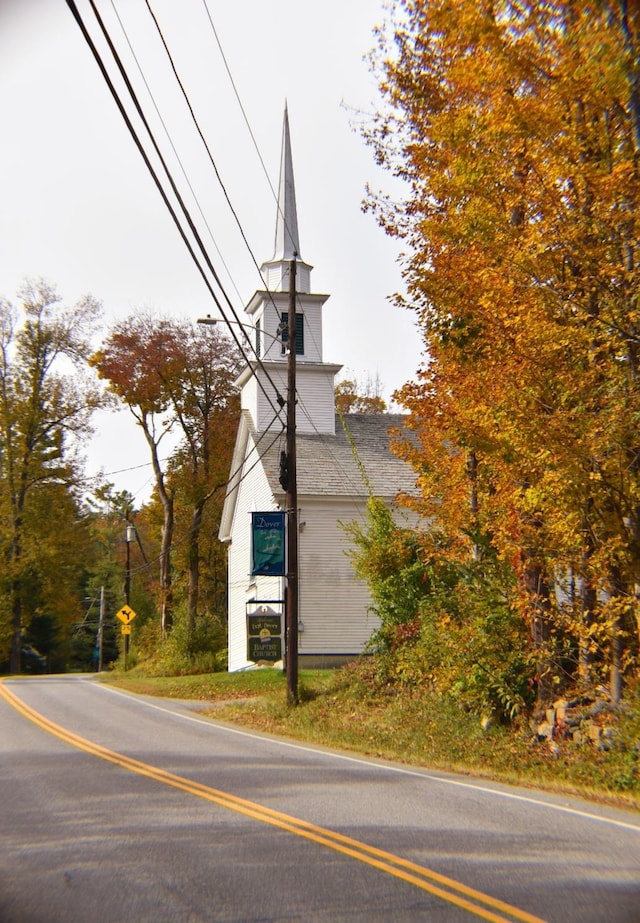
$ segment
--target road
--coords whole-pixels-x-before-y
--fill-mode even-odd
[[[0,856],[0,923],[200,923],[204,921],[360,921],[370,923],[425,920],[452,923],[482,919],[502,923],[637,923],[640,919],[640,815],[559,797],[337,753],[236,728],[203,717],[186,704],[135,697],[81,676],[11,679],[0,684],[0,773],[2,798]]]

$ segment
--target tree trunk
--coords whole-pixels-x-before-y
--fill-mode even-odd
[[[478,488],[477,484],[478,480],[478,461],[476,453],[473,451],[469,453],[467,461],[467,472],[470,482],[470,509],[472,524],[473,535],[472,546],[472,557],[474,561],[479,561],[481,554],[479,541],[479,509]]]
[[[528,598],[529,619],[533,651],[536,663],[536,712],[543,712],[553,697],[553,658],[551,648],[550,585],[543,568],[532,560],[525,567],[523,581]]]
[[[23,610],[22,603],[22,587],[19,573],[22,555],[22,517],[19,515],[14,518],[13,525],[13,532],[10,555],[11,619],[12,635],[10,655],[10,674],[21,674],[22,630],[23,626],[22,621]]]
[[[610,670],[610,694],[611,702],[615,707],[619,704],[622,694],[622,626],[620,617],[616,616],[612,625],[611,647]]]
[[[200,554],[199,539],[202,521],[203,510],[205,501],[204,500],[194,506],[192,513],[188,550],[188,572],[189,576],[188,589],[188,634],[191,638],[195,631],[196,626],[199,590]]]
[[[18,581],[12,581],[12,639],[10,657],[10,674],[19,674],[21,670],[22,632],[22,606]]]
[[[173,606],[171,552],[174,524],[174,506],[173,495],[167,490],[165,478],[158,455],[158,441],[154,437],[152,427],[149,423],[149,415],[143,412],[136,418],[142,427],[146,439],[150,448],[156,486],[163,511],[163,522],[161,530],[161,546],[159,568],[161,623],[161,633],[164,638],[173,626]]]
[[[161,532],[160,577],[161,609],[161,630],[163,637],[173,628],[173,601],[171,563],[171,551],[174,521],[173,498],[163,491],[159,491],[164,513],[163,525]]]
[[[580,611],[580,629],[578,639],[579,650],[578,673],[581,686],[588,687],[591,681],[592,663],[590,628],[594,621],[594,615],[597,603],[596,591],[591,581],[582,574],[579,579],[579,587],[578,591]]]

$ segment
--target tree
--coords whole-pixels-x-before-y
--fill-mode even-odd
[[[67,515],[73,509],[72,518],[80,511],[73,491],[77,480],[77,463],[74,454],[81,439],[88,433],[90,416],[101,400],[95,384],[82,373],[89,353],[89,338],[98,320],[101,305],[88,295],[71,308],[64,307],[54,289],[43,281],[28,283],[19,291],[20,309],[0,299],[0,509],[2,514],[3,602],[10,641],[9,665],[11,672],[20,672],[22,635],[40,595],[42,605],[68,604],[73,585],[58,584],[53,574],[76,548],[72,535],[66,545],[60,542],[60,529],[69,523]],[[54,529],[52,511],[58,510]]]
[[[443,530],[447,555],[472,559],[484,545],[509,562],[517,581],[510,602],[524,617],[535,659],[540,707],[554,694],[576,647],[609,661],[614,701],[618,696],[622,662],[637,657],[640,623],[631,637],[632,613],[638,613],[639,535],[638,323],[637,228],[640,144],[640,27],[638,10],[622,0],[595,5],[578,0],[525,4],[403,0],[387,30],[381,30],[374,60],[387,106],[366,133],[379,161],[409,183],[409,196],[400,204],[371,196],[369,202],[387,231],[405,239],[409,252],[404,269],[411,305],[418,315],[428,357],[417,382],[406,385],[397,397],[409,409],[418,440],[400,449],[419,471],[423,497],[416,506]],[[557,588],[569,572],[579,579],[583,599],[559,596]]]
[[[335,401],[337,411],[342,414],[349,413],[383,413],[387,412],[387,406],[382,396],[382,385],[378,376],[373,381],[369,376],[364,386],[359,383],[357,379],[344,379],[338,383],[335,389]]]
[[[134,497],[127,491],[116,491],[111,483],[100,483],[85,499],[88,542],[83,573],[83,597],[88,606],[81,623],[77,625],[72,638],[71,662],[74,668],[84,670],[97,669],[99,660],[98,641],[101,609],[103,618],[102,631],[102,661],[105,666],[117,660],[121,626],[115,616],[125,601],[126,565],[127,553],[125,541],[127,517],[131,517],[134,510]],[[154,598],[150,591],[137,595],[132,604],[137,615],[136,630],[154,610]],[[134,557],[134,568],[138,564]]]
[[[229,339],[214,326],[198,327],[182,326],[175,329],[174,348],[182,355],[184,370],[182,380],[172,399],[183,440],[172,460],[173,477],[179,492],[182,507],[190,512],[186,530],[188,588],[187,597],[187,633],[190,638],[195,630],[200,598],[200,575],[202,567],[201,543],[204,514],[216,497],[215,511],[207,526],[208,535],[217,536],[240,409],[239,394],[233,384],[240,370],[238,353]],[[209,548],[209,559],[217,554],[213,548]],[[222,549],[215,538],[218,557]]]
[[[216,330],[197,328],[188,323],[156,318],[149,313],[135,315],[116,325],[104,346],[92,359],[101,377],[108,380],[112,389],[126,404],[141,428],[150,449],[157,494],[162,510],[160,565],[161,623],[164,634],[173,624],[173,584],[171,555],[175,522],[176,492],[180,489],[192,509],[188,527],[189,623],[191,630],[195,623],[198,600],[199,540],[203,511],[208,502],[226,481],[226,473],[232,447],[230,425],[235,427],[238,404],[232,385],[238,369],[236,353],[232,343]],[[179,433],[181,441],[171,467],[164,468],[159,453],[161,441],[170,433]]]

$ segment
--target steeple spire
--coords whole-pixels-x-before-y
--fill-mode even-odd
[[[312,266],[302,261],[300,253],[295,189],[289,127],[288,108],[285,102],[282,139],[274,254],[273,257],[262,265],[261,269],[268,291],[288,291],[290,263],[296,257],[296,287],[299,292],[310,292],[310,274]]]
[[[275,247],[273,261],[282,260],[290,260],[296,257],[300,258],[300,252],[296,201],[287,104],[285,103],[282,140],[277,213],[276,220]]]

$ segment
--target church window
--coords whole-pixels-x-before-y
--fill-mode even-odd
[[[296,311],[296,355],[304,355],[304,317],[302,313]],[[285,355],[288,339],[288,312],[282,312],[281,319],[281,330],[282,354]]]

